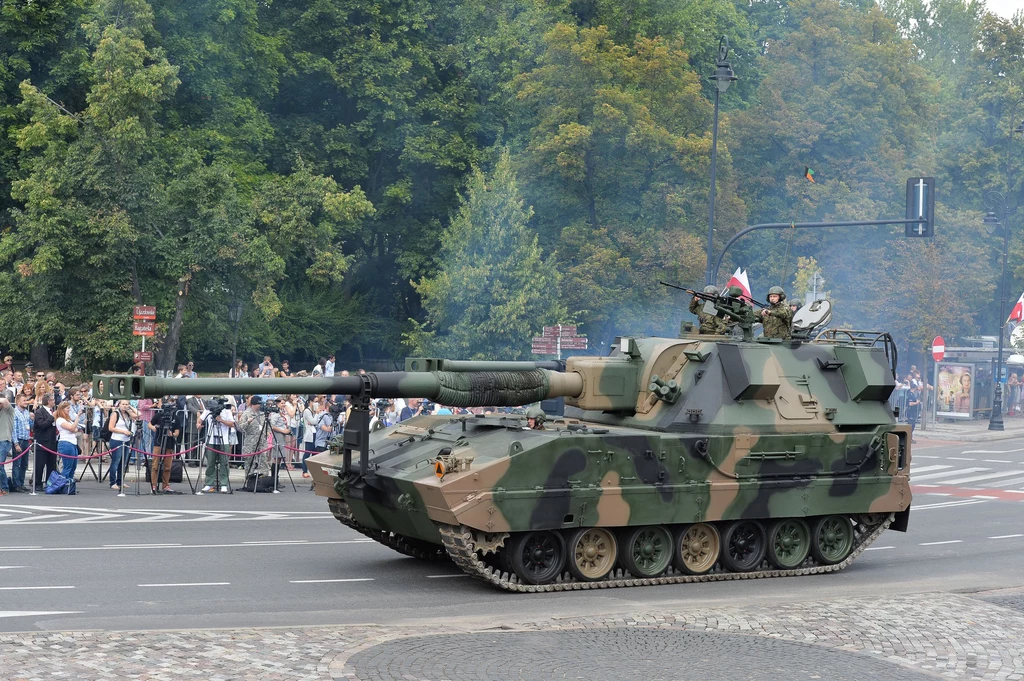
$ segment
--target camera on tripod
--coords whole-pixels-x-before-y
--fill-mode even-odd
[[[171,422],[176,416],[178,410],[176,405],[173,401],[162,405],[161,410],[160,410],[165,423]]]
[[[212,399],[206,401],[204,406],[209,411],[212,418],[216,419],[226,407],[228,403],[227,398],[219,397]]]
[[[342,402],[332,402],[329,406],[329,413],[333,416],[337,416],[342,413],[345,409],[345,404]]]
[[[273,402],[267,401],[262,403],[260,407],[260,411],[265,414],[270,413],[279,413],[280,409],[277,404]]]

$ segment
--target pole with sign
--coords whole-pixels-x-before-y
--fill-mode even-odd
[[[144,369],[145,364],[152,361],[152,352],[146,352],[146,338],[155,335],[155,327],[156,311],[155,306],[147,306],[139,305],[133,307],[133,335],[142,336],[142,351],[134,353],[133,359],[135,363],[142,364]]]
[[[557,359],[561,359],[561,350],[584,350],[588,348],[586,335],[577,335],[577,325],[556,325],[543,327],[543,332],[541,336],[533,337],[531,349],[534,355],[556,355]]]

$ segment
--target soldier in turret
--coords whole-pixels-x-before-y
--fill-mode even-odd
[[[792,338],[791,329],[793,312],[785,302],[786,294],[780,286],[772,286],[768,292],[768,301],[769,305],[761,310],[763,333],[764,338],[773,338],[787,340]]]
[[[689,311],[697,315],[700,324],[699,329],[699,334],[709,334],[722,335],[728,333],[728,320],[709,314],[702,310],[706,301],[694,296],[689,305]],[[704,293],[715,296],[720,295],[719,289],[713,285],[709,285],[704,288]]]

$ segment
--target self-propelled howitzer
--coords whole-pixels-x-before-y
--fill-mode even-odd
[[[730,579],[808,574],[842,569],[887,528],[905,530],[910,516],[910,430],[897,422],[887,400],[894,387],[894,350],[887,334],[831,330],[811,339],[745,341],[735,337],[686,335],[679,338],[619,338],[610,356],[569,357],[563,368],[555,363],[463,363],[429,359],[407,360],[406,371],[327,379],[161,379],[99,376],[116,396],[137,397],[169,394],[340,393],[352,395],[353,408],[342,437],[308,461],[315,488],[342,523],[406,555],[451,560],[469,574],[508,591],[539,591]],[[523,416],[509,414],[420,416],[372,433],[368,410],[374,397],[422,397],[452,406],[522,405],[564,396],[565,412],[532,430]]]

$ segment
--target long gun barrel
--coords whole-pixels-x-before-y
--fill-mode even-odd
[[[576,372],[563,373],[544,368],[529,368],[523,365],[520,370],[511,370],[512,362],[482,363],[463,362],[451,367],[456,370],[383,372],[351,376],[276,378],[203,378],[194,379],[115,375],[93,375],[94,394],[102,399],[129,399],[152,398],[175,395],[280,394],[341,394],[374,398],[426,398],[443,405],[459,407],[494,406],[519,406],[554,397],[574,397],[583,392],[584,378]],[[422,360],[425,366],[434,360]],[[490,365],[499,365],[499,370],[492,369]],[[473,365],[487,367],[474,370]],[[541,363],[517,363],[527,365]]]

